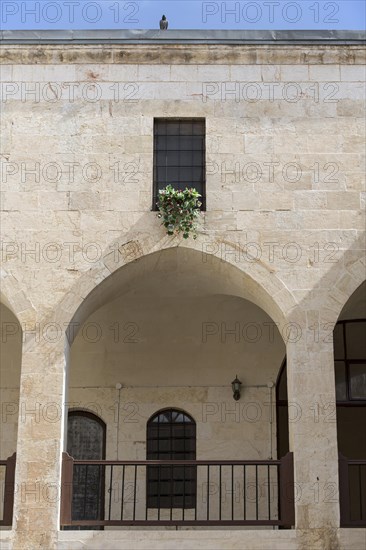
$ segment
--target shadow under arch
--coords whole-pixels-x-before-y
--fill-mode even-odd
[[[68,343],[71,346],[82,325],[88,317],[107,302],[131,288],[135,282],[152,273],[164,275],[190,278],[190,290],[196,293],[206,293],[209,287],[211,293],[235,296],[246,299],[262,309],[279,325],[284,326],[292,309],[296,308],[295,298],[279,278],[260,262],[248,263],[240,261],[236,251],[236,245],[232,243],[232,252],[225,259],[209,251],[210,247],[205,244],[205,251],[202,250],[202,244],[196,242],[191,246],[168,246],[142,254],[142,246],[136,241],[133,245],[134,253],[115,269],[107,271],[105,265],[101,266],[85,275],[88,280],[88,284],[82,281],[65,298],[66,307],[61,301],[60,311],[71,311],[70,302],[73,301],[73,315],[68,314],[64,322]],[[89,293],[78,291],[84,286],[91,288]]]

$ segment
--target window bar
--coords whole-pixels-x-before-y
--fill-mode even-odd
[[[184,465],[183,470],[183,503],[182,518],[183,522],[185,518],[185,508],[186,492],[186,488],[185,484],[186,480],[186,468]],[[185,426],[184,428],[184,433],[185,431]],[[185,440],[184,442],[184,447],[185,445]]]
[[[145,521],[149,520],[148,519],[148,505],[149,491],[148,486],[149,482],[148,475],[148,470],[149,466],[146,466],[145,471],[145,475],[146,479],[145,483],[146,483],[146,493],[145,512]]]
[[[359,486],[360,504],[360,520],[364,519],[363,518],[363,508],[362,489],[362,479],[361,464],[358,465],[359,475]]]
[[[173,466],[171,463],[170,468],[170,521],[172,521],[172,517],[173,501],[174,484],[173,471]],[[171,426],[172,428],[172,423]]]
[[[111,520],[111,514],[112,496],[112,488],[113,470],[113,465],[111,465],[110,470],[110,476],[109,495],[109,512],[108,519]]]
[[[124,503],[124,489],[125,471],[125,465],[123,465],[122,468],[122,490],[121,497],[122,495],[121,506],[121,521],[123,521]]]
[[[219,519],[221,522],[222,512],[222,486],[221,488],[222,480],[222,466],[220,463],[219,468]]]
[[[243,520],[246,520],[246,466],[244,463],[243,468]]]
[[[255,478],[256,496],[256,520],[258,520],[258,465],[256,465],[255,468]]]
[[[197,521],[197,497],[195,501],[195,506],[194,511],[195,509],[194,516],[194,520]],[[197,485],[198,476],[199,478],[198,473],[199,469],[198,465],[194,467],[196,468],[195,472],[196,483]]]
[[[84,516],[83,514],[84,520],[86,517],[86,511],[87,493],[87,487],[88,469],[88,465],[86,465],[85,468],[84,489]]]
[[[158,520],[160,520],[160,499],[161,483],[160,485],[161,479],[161,466],[158,466],[158,483],[157,487],[158,493]]]
[[[268,519],[271,520],[271,507],[270,488],[270,465],[267,465],[267,474],[268,492],[267,496],[268,500]]]
[[[135,521],[136,503],[136,498],[137,480],[137,471],[138,465],[135,465],[134,472],[134,490],[133,509],[133,521]]]
[[[278,464],[276,467],[277,487],[277,512],[278,520],[282,520],[281,501],[282,479],[280,475],[280,467]]]
[[[231,494],[232,499],[231,497],[232,503],[231,501],[232,519],[233,522],[234,518],[234,465],[231,465],[231,486],[232,491]]]
[[[209,520],[209,492],[210,474],[210,465],[207,465],[207,520]]]

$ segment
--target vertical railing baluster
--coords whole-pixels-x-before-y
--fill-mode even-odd
[[[145,466],[145,480],[147,489],[146,492],[145,512],[145,519],[147,522],[148,518],[148,493],[149,491],[148,486],[149,482],[148,475],[148,466]]]
[[[122,487],[121,498],[122,496],[121,503],[121,521],[123,521],[124,505],[124,489],[125,471],[125,465],[123,465],[122,468]]]
[[[210,465],[207,465],[207,520],[209,520],[209,492],[210,474]]]
[[[267,480],[268,488],[267,492],[268,504],[268,519],[271,520],[271,508],[270,489],[270,465],[267,465]]]
[[[232,518],[232,522],[234,519],[234,465],[231,465],[231,497],[232,503],[231,501]]]
[[[246,520],[246,466],[244,463],[243,468],[243,520]]]
[[[136,497],[137,479],[137,469],[138,465],[135,464],[134,473],[134,489],[133,508],[133,521],[135,521],[136,503]]]
[[[219,468],[219,519],[221,522],[222,514],[222,486],[221,488],[222,482],[222,467],[220,463]]]
[[[95,465],[95,470],[98,469],[97,487],[96,491],[97,499],[96,509],[97,513],[97,520],[102,508],[101,501],[101,483],[102,479],[100,473],[101,475],[101,466],[99,463],[96,467]]]
[[[258,465],[256,465],[255,468],[255,479],[256,497],[256,520],[258,520]]]
[[[197,497],[195,500],[194,516],[194,520],[197,521]],[[197,486],[197,482],[199,478],[199,466],[197,465],[195,472],[196,479],[195,477],[196,484]],[[203,495],[202,496],[203,498]]]
[[[113,474],[113,465],[111,465],[110,468],[110,477],[109,496],[109,512],[108,519],[111,520],[111,515],[112,497],[112,488],[113,482],[112,484]]]

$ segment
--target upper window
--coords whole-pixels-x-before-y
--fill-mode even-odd
[[[154,175],[153,210],[157,209],[159,190],[170,184],[176,189],[195,188],[201,195],[202,209],[205,209],[205,119],[174,118],[164,119],[154,119]]]

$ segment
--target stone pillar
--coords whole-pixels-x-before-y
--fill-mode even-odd
[[[32,343],[28,342],[24,347],[20,385],[19,418],[18,432],[13,529],[14,535],[13,548],[17,550],[30,550],[43,548],[49,550],[56,548],[59,525],[61,456],[63,432],[65,363],[62,338],[54,345],[38,341],[37,334]]]
[[[336,416],[334,362],[331,324],[322,322],[318,311],[306,311],[297,316],[295,330],[287,347],[287,361],[289,416],[290,448],[294,454],[296,527],[299,531],[299,549],[322,549],[337,550],[339,546],[336,538],[339,525],[338,458]],[[298,337],[294,336],[297,329]]]

